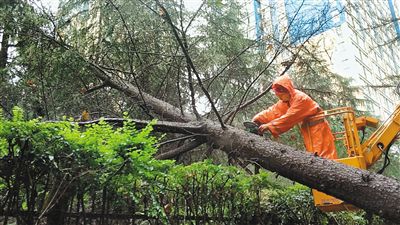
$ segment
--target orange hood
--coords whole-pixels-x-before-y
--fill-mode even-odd
[[[273,90],[275,85],[279,85],[287,89],[292,97],[295,93],[294,85],[291,79],[288,75],[284,75],[279,77],[273,82],[272,89],[273,87]]]

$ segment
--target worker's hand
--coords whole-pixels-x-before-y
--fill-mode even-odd
[[[274,137],[266,124],[264,124],[260,126],[258,131],[260,135],[269,140],[277,140],[277,137]]]
[[[269,133],[269,130],[267,124],[263,124],[259,126],[258,131],[259,134],[261,135],[265,134],[263,133],[268,131]]]
[[[262,124],[257,120],[256,120],[253,118],[252,122],[258,125],[259,126]]]

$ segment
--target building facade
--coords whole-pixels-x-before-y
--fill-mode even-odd
[[[365,110],[372,112],[382,118],[387,118],[393,111],[400,97],[395,92],[396,83],[393,81],[399,73],[399,69],[397,63],[400,59],[400,51],[399,46],[400,30],[397,15],[400,11],[399,2],[390,0],[371,0],[369,1],[347,1],[345,6],[346,8],[346,22],[341,26],[335,29],[338,40],[333,56],[332,65],[332,69],[341,75],[354,78],[354,84],[361,88],[362,96],[367,101],[361,107]]]
[[[352,84],[360,90],[358,98],[365,100],[359,106],[359,110],[367,111],[385,120],[393,111],[399,98],[395,93],[395,85],[394,79],[398,80],[399,69],[396,64],[400,59],[399,41],[400,35],[400,29],[398,19],[400,12],[400,2],[392,0],[246,0],[243,8],[247,11],[248,18],[244,18],[249,25],[248,36],[267,42],[288,38],[291,45],[298,45],[310,36],[314,39],[323,39],[327,57],[331,65],[331,70],[341,75],[353,79]]]

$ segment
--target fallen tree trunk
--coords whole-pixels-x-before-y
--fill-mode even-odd
[[[282,176],[316,189],[341,199],[358,207],[392,220],[400,223],[400,182],[396,180],[365,170],[355,168],[330,160],[317,157],[311,154],[299,151],[291,147],[278,143],[266,140],[258,136],[233,127],[223,130],[216,124],[208,124],[206,131],[210,134],[209,138],[216,144],[228,153],[232,151],[244,158],[250,158],[264,168],[268,170],[276,172]]]
[[[294,149],[288,146],[270,141],[265,140],[258,136],[230,126],[222,130],[221,125],[209,120],[202,120],[201,124],[202,130],[201,134],[206,134],[208,141],[217,145],[226,152],[230,154],[233,152],[243,158],[249,158],[256,161],[265,169],[276,172],[282,176],[329,194],[341,199],[358,207],[392,220],[397,222],[400,221],[400,182],[396,180],[374,173],[364,170],[353,168],[333,161],[320,158]],[[170,104],[145,93],[140,93],[138,89],[132,85],[109,75],[93,64],[92,65],[97,77],[106,82],[112,87],[146,104],[160,116],[169,120],[180,122],[192,122],[197,119],[192,115],[182,115],[178,109]],[[194,124],[198,129],[199,125],[199,120]]]

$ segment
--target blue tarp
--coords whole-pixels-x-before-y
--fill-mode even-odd
[[[397,34],[397,35],[398,40],[400,37],[400,28],[398,19],[396,15],[395,9],[393,3],[393,1],[392,0],[388,0],[389,8],[391,13],[392,19],[395,29],[395,30]]]
[[[294,44],[299,44],[305,41],[309,36],[313,36],[321,33],[327,30],[331,29],[340,25],[345,22],[345,14],[340,0],[333,1],[331,0],[285,0],[285,7],[286,15],[288,20],[290,40]]]

